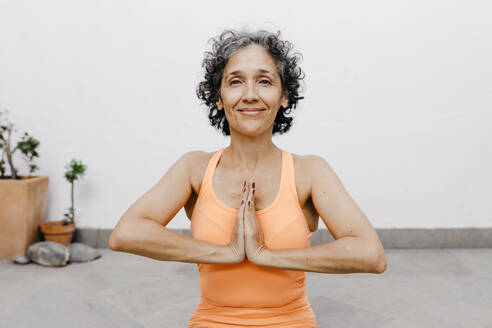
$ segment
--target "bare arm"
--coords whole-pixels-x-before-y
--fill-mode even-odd
[[[197,152],[190,152],[181,156],[158,183],[137,200],[123,215],[113,230],[108,243],[109,248],[115,251],[120,251],[148,257],[158,260],[167,261],[175,261],[191,263],[208,263],[217,264],[236,263],[242,261],[232,252],[229,247],[198,240],[175,232],[165,228],[168,223],[179,211],[185,205],[191,194],[192,190],[190,179],[191,166],[196,159]]]
[[[318,156],[310,156],[305,169],[312,173],[311,189],[311,196],[316,209],[322,219],[336,240],[332,242],[307,248],[275,250],[267,249],[261,259],[261,265],[270,267],[293,270],[327,273],[383,273],[386,269],[386,260],[383,248],[376,232],[371,225],[368,219],[346,191],[340,180],[326,161]]]

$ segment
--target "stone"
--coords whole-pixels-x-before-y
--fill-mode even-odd
[[[48,241],[44,241],[35,243],[29,246],[27,250],[27,257],[32,261],[38,264],[46,266],[65,266],[69,259],[69,250],[63,245],[59,243]]]
[[[15,254],[11,257],[11,261],[18,264],[26,264],[31,262],[29,258],[22,254]]]
[[[88,262],[97,258],[101,257],[101,253],[97,250],[85,244],[81,243],[73,243],[68,246],[70,257],[69,261],[72,262]]]

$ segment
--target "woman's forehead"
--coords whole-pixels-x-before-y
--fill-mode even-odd
[[[225,77],[226,78],[230,76],[237,76],[246,75],[249,73],[257,75],[268,75],[275,76],[276,74],[275,70],[273,70],[269,68],[257,68],[255,69],[253,68],[248,70],[249,69],[244,70],[238,69],[230,72],[226,72]]]
[[[250,45],[250,46],[236,50],[229,59],[224,70],[225,76],[246,74],[251,73],[258,73],[276,75],[277,71],[275,62],[267,50],[260,46],[256,45]]]

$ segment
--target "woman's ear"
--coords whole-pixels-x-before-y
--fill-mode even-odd
[[[285,108],[288,106],[289,102],[288,95],[288,91],[284,91],[282,95],[281,101],[281,105],[284,109]]]
[[[223,106],[221,98],[219,96],[219,99],[216,103],[218,110],[222,110],[223,108]]]

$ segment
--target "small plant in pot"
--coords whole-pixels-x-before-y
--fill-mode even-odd
[[[12,133],[16,131],[13,124],[7,119],[8,109],[3,112],[0,112],[0,150],[2,150],[2,154],[0,158],[0,179],[8,179],[17,180],[23,178],[17,174],[18,170],[14,167],[13,160],[13,156],[16,151],[20,150],[24,158],[29,165],[30,170],[28,178],[30,178],[32,173],[38,169],[38,165],[33,164],[34,157],[40,157],[36,149],[39,146],[40,142],[25,132],[20,141],[19,141],[14,148],[11,144],[12,142]],[[11,176],[5,176],[5,164],[9,165]],[[5,162],[6,158],[7,162]]]
[[[75,159],[72,159],[65,167],[66,170],[64,174],[65,179],[71,184],[71,205],[64,214],[62,221],[49,221],[41,224],[41,230],[44,234],[45,240],[57,242],[66,245],[70,244],[75,230],[74,185],[75,180],[82,178],[86,171],[87,167],[82,162]]]
[[[0,115],[0,259],[6,259],[15,254],[25,254],[27,247],[31,244],[41,239],[38,226],[44,221],[49,180],[49,176],[34,176],[30,175],[39,168],[33,162],[39,155],[38,150],[40,142],[25,131],[18,140],[15,135],[16,129],[14,124],[8,118],[9,110],[1,110]],[[16,163],[16,153],[24,158],[29,166],[29,175],[20,175]],[[8,168],[10,175],[5,174]]]

